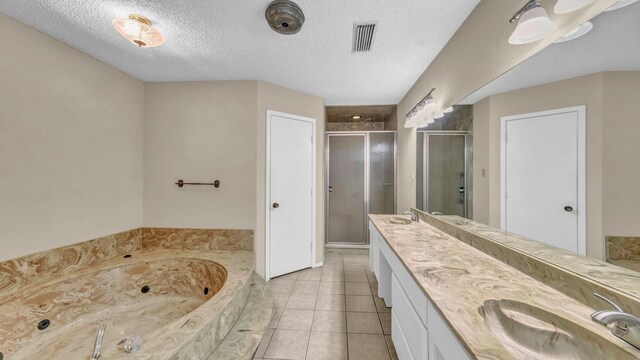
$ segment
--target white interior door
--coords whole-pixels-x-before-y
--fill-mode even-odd
[[[313,200],[314,188],[314,120],[280,113],[268,112],[267,197],[267,235],[268,239],[267,260],[267,275],[271,278],[312,266],[312,260],[314,236],[314,204]]]
[[[504,230],[571,251],[580,254],[585,254],[585,241],[582,226],[584,215],[584,107],[578,107],[502,118],[503,141],[502,164],[502,226]]]

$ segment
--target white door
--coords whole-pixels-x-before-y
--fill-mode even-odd
[[[502,119],[503,143],[502,150],[502,224],[503,230],[552,245],[583,255],[585,254],[585,240],[582,228],[584,217],[584,106],[543,112],[506,117]]]
[[[268,112],[267,177],[267,276],[271,278],[312,266],[314,227],[314,203],[313,199],[314,187],[314,120],[280,113]]]

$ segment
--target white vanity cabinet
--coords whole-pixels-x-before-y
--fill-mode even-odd
[[[370,237],[370,263],[378,281],[378,296],[384,299],[387,306],[391,306],[392,339],[400,360],[466,360],[471,358],[464,349],[440,315],[427,298],[421,287],[414,279],[371,221],[369,225]]]

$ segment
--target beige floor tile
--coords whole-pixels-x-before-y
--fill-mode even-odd
[[[288,299],[290,294],[288,293],[272,293],[272,294],[274,301],[275,306],[280,309],[284,308]]]
[[[267,329],[254,355],[254,358],[262,358],[266,352],[268,346],[272,336],[274,332],[274,329]]]
[[[309,269],[304,270],[300,272],[297,279],[298,281],[303,280],[309,280],[320,281],[320,280],[323,270],[322,266],[317,268]]]
[[[347,360],[347,338],[345,333],[315,332],[311,332],[306,360]]]
[[[373,295],[376,296],[378,295],[378,286],[377,282],[373,283],[369,283],[370,288]]]
[[[325,271],[342,271],[344,270],[344,266],[342,262],[336,262],[334,263],[325,263],[322,268],[324,272]]]
[[[380,322],[380,320],[377,313],[355,312],[347,312],[347,332],[350,333],[380,334],[383,334],[382,328]]]
[[[315,310],[334,311],[345,311],[345,295],[326,294],[318,295],[318,299]]]
[[[346,282],[345,283],[345,294],[348,295],[372,295],[371,289],[370,288],[369,283]]]
[[[323,271],[321,278],[321,281],[325,282],[330,281],[334,281],[343,282],[344,280],[344,273],[341,271]]]
[[[384,335],[360,334],[348,334],[348,344],[349,360],[388,360],[390,359]]]
[[[399,360],[391,337],[390,335],[386,335],[385,338],[388,348],[390,354],[391,360]]]
[[[268,283],[268,289],[273,293],[283,293],[281,292],[287,293],[291,292],[296,282],[295,278],[277,278],[271,279]]]
[[[315,281],[297,280],[293,288],[292,293],[293,294],[317,294],[320,282],[321,281]]]
[[[366,278],[366,272],[365,267],[364,265],[356,264],[350,264],[346,262],[345,263],[343,268],[345,272],[350,272],[359,273],[365,276]]]
[[[358,282],[367,283],[369,282],[367,277],[365,273],[363,271],[362,273],[356,272],[346,271],[345,269],[344,276],[345,282]]]
[[[315,309],[317,299],[318,295],[316,294],[291,294],[285,308],[290,309],[296,309],[311,310]]]
[[[321,281],[320,283],[319,290],[319,294],[333,294],[344,295],[345,291],[344,282],[330,281]]]
[[[391,312],[391,308],[386,307],[386,306],[383,299],[376,296],[374,296],[374,299],[377,312],[382,313],[389,313]]]
[[[389,313],[378,313],[380,320],[381,325],[382,325],[383,332],[386,336],[391,334],[391,314]]]
[[[372,296],[346,296],[346,311],[361,312],[377,312],[375,304]]]
[[[264,357],[272,359],[304,360],[306,355],[310,332],[309,331],[289,330],[282,330],[278,329],[274,333],[268,347]]]
[[[277,325],[277,329],[298,330],[310,330],[313,322],[314,314],[314,310],[305,310],[289,309],[285,309]]]
[[[312,331],[335,332],[346,332],[346,317],[345,312],[333,311],[315,311],[313,322]]]
[[[283,309],[276,309],[276,310],[268,326],[268,328],[275,329],[283,313]]]

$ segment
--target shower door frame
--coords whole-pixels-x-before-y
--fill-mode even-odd
[[[370,168],[370,134],[375,133],[392,133],[394,137],[393,150],[394,148],[393,159],[394,168],[393,172],[394,186],[393,190],[394,198],[394,215],[397,211],[397,147],[398,138],[397,131],[389,130],[377,130],[375,131],[326,131],[325,134],[325,225],[325,246],[335,248],[369,248],[370,243],[368,229],[369,202]],[[329,243],[329,221],[330,199],[328,188],[330,186],[329,182],[330,170],[330,136],[365,136],[365,156],[364,161],[365,165],[364,188],[364,215],[363,228],[365,236],[364,243],[360,244],[342,243]]]
[[[417,131],[423,133],[423,146],[422,153],[423,157],[422,180],[422,185],[423,189],[422,196],[422,205],[425,212],[429,213],[428,200],[428,195],[429,191],[428,187],[429,163],[428,151],[429,141],[429,135],[448,136],[464,136],[464,206],[464,218],[467,218],[469,213],[468,204],[468,184],[469,146],[469,137],[472,133],[469,131],[457,131],[435,130],[419,130]]]

